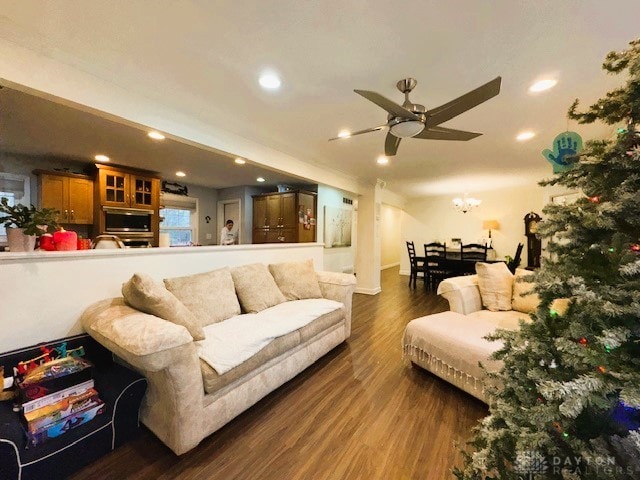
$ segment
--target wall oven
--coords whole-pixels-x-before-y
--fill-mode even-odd
[[[104,223],[105,228],[102,234],[115,235],[128,247],[151,247],[154,239],[153,229],[153,219],[154,211],[152,210],[112,207],[103,207]]]

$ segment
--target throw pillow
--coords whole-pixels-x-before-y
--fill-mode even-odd
[[[185,326],[194,340],[205,340],[205,335],[203,329],[194,315],[185,305],[161,284],[154,281],[148,274],[135,273],[129,281],[123,284],[122,288],[122,292],[125,302],[132,307],[145,313],[151,314],[176,324]]]
[[[513,276],[504,262],[494,263],[479,263],[476,263],[476,271],[478,275],[478,284],[483,306],[492,311],[504,311],[511,310],[511,305],[513,289]]]
[[[532,275],[532,272],[522,269],[517,269],[514,277],[512,305],[513,310],[525,313],[534,313],[537,309],[540,302],[539,296],[533,290],[535,283],[522,280],[528,275]]]
[[[165,286],[170,291],[190,309],[198,319],[201,326],[205,326],[223,321],[236,315],[240,314],[240,307],[229,268],[223,268],[218,270],[186,276],[164,279]]]
[[[278,287],[287,300],[296,300],[314,298],[322,298],[321,291],[313,265],[313,260],[310,259],[303,262],[288,262],[269,265],[269,270],[273,277]]]
[[[250,264],[232,268],[231,273],[238,298],[244,312],[249,313],[256,313],[272,306],[285,302],[286,300],[273,278],[266,265],[262,264]]]

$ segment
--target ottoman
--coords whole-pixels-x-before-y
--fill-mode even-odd
[[[486,372],[479,365],[480,361],[489,372],[498,371],[501,367],[501,362],[489,358],[492,353],[502,347],[502,342],[498,341],[491,342],[482,337],[494,332],[497,327],[496,322],[486,318],[470,317],[452,311],[448,311],[411,320],[406,326],[402,341],[405,358],[488,404],[490,399],[486,388],[489,383]]]

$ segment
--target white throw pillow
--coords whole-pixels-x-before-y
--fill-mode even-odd
[[[535,283],[521,280],[525,277],[532,274],[532,272],[522,269],[516,269],[513,286],[512,308],[518,312],[529,313],[534,313],[537,309],[540,302],[539,296],[533,290]]]
[[[135,273],[129,281],[123,284],[122,288],[122,292],[125,302],[132,307],[141,311],[185,327],[189,332],[194,340],[203,340],[205,336],[204,332],[196,317],[185,305],[161,284],[156,282],[148,275],[140,273]]]
[[[316,274],[313,265],[313,260],[310,259],[302,262],[289,262],[273,264],[269,264],[269,270],[273,277],[278,287],[287,300],[297,300],[315,298],[322,298],[322,295]]]
[[[512,309],[513,279],[513,275],[504,262],[492,263],[479,263],[476,263],[476,271],[478,275],[478,284],[483,306],[492,311],[507,311]]]
[[[278,287],[273,277],[269,271],[267,265],[257,263],[232,268],[231,273],[236,292],[243,311],[247,313],[256,313],[273,306],[285,302],[286,299]]]
[[[198,319],[202,327],[225,320],[234,316],[240,314],[240,307],[229,268],[222,268],[214,271],[187,276],[164,279],[165,285]]]

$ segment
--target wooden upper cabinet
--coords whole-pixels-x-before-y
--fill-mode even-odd
[[[160,179],[156,177],[131,172],[101,165],[97,165],[98,169],[98,175],[97,184],[99,201],[101,206],[147,209],[148,210],[156,210],[159,205]]]
[[[60,224],[93,224],[93,192],[94,184],[90,177],[72,174],[37,170],[33,172],[39,176],[40,208],[52,208],[58,210],[59,214],[57,219]]]

